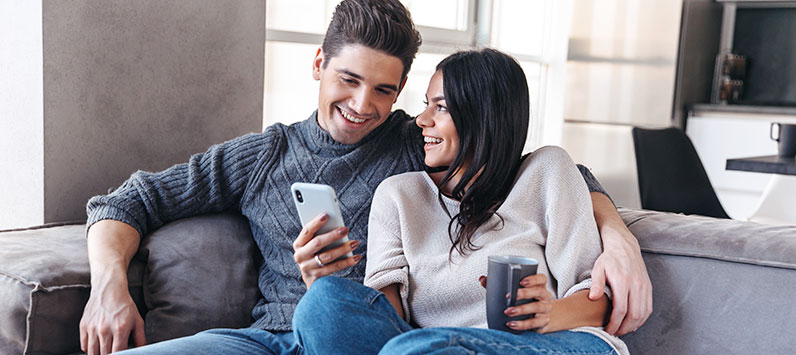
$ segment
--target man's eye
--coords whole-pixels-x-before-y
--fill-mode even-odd
[[[341,78],[342,81],[346,83],[352,84],[356,83],[356,81],[352,79],[343,77],[344,78]]]
[[[379,88],[380,89],[377,89],[378,92],[384,95],[389,95],[392,93],[388,90]]]

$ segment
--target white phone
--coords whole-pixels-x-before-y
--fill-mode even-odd
[[[322,184],[302,183],[297,182],[291,185],[291,191],[301,222],[303,226],[322,213],[326,213],[328,217],[327,222],[318,230],[317,234],[323,234],[344,226],[342,217],[334,189],[330,186]],[[335,241],[322,249],[319,253],[331,249],[337,248],[349,240],[347,235],[342,238]],[[340,257],[335,261],[354,256],[350,251],[348,253]]]

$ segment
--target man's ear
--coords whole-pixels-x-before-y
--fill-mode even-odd
[[[320,76],[323,64],[324,58],[324,53],[322,49],[318,48],[316,55],[313,61],[312,75],[314,80],[320,80]]]
[[[406,77],[404,77],[398,89],[398,91],[395,98],[394,103],[396,103],[399,96],[405,86],[406,82],[408,78],[408,74]]]

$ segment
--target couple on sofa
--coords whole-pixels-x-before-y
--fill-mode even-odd
[[[274,124],[260,134],[250,134],[215,146],[183,163],[158,173],[137,172],[110,195],[93,197],[88,203],[88,239],[92,292],[80,324],[81,348],[90,354],[113,352],[136,346],[131,352],[164,353],[300,353],[423,353],[439,351],[499,353],[556,351],[564,353],[627,353],[623,343],[616,336],[638,329],[651,311],[651,289],[638,246],[597,181],[584,168],[579,171],[561,148],[542,148],[523,160],[521,154],[527,132],[529,112],[528,87],[517,61],[495,50],[459,52],[441,61],[429,84],[426,109],[414,120],[402,111],[391,112],[421,41],[407,10],[398,1],[345,0],[337,6],[322,45],[313,61],[312,76],[320,82],[319,107],[307,120],[288,126]],[[144,347],[143,322],[127,290],[126,269],[142,237],[173,219],[234,209],[247,218],[264,259],[258,282],[263,297],[251,312],[256,322],[244,329],[217,329]],[[507,324],[519,334],[486,329],[483,287],[487,255],[510,253],[534,257],[539,261],[539,274],[525,278],[518,298],[538,301],[505,310],[508,315],[535,314],[531,319]],[[326,218],[322,216],[302,227],[291,201],[290,185],[298,181],[330,184],[336,191],[347,227],[316,235]],[[317,253],[346,234],[351,240],[335,249]],[[613,300],[608,301],[606,283],[611,285]],[[352,251],[359,254],[339,260],[340,256]],[[369,257],[361,263],[364,249]]]

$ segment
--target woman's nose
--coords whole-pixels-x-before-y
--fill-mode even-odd
[[[430,117],[429,109],[427,108],[416,117],[416,123],[420,128],[427,127],[433,125],[433,121]]]

